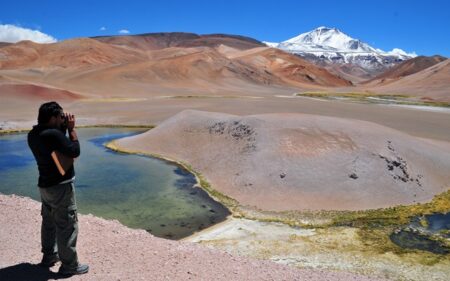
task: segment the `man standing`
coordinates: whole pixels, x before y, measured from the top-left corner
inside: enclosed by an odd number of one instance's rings
[[[74,185],[75,173],[73,163],[64,174],[60,172],[51,154],[55,152],[64,155],[61,157],[76,158],[80,153],[80,148],[75,128],[75,116],[69,113],[64,113],[62,108],[57,102],[49,102],[41,105],[39,109],[38,124],[28,133],[28,144],[36,160],[39,172],[38,184],[42,203],[41,213],[42,217],[41,238],[43,258],[40,265],[50,267],[60,260],[62,264],[58,272],[63,275],[71,275],[87,273],[89,269],[88,265],[83,265],[78,262],[76,247],[78,228],[78,224]],[[66,137],[66,129],[68,130],[69,138]]]

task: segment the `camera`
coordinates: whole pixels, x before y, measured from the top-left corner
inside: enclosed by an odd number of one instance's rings
[[[68,127],[68,118],[66,114],[62,113],[61,112],[61,116],[63,120],[63,124],[62,122],[60,129],[65,133],[67,131]]]

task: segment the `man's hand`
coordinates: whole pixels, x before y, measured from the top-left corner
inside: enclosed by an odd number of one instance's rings
[[[70,139],[73,141],[78,140],[78,138],[75,129],[75,117],[73,114],[69,113],[65,113],[67,121],[67,127],[69,134]]]
[[[70,113],[65,113],[67,122],[67,127],[69,131],[69,132],[73,130],[75,127],[75,116],[69,112]]]

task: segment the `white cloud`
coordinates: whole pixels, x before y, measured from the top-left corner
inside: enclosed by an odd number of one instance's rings
[[[103,31],[105,31],[107,28],[103,26],[98,30]]]
[[[118,31],[118,33],[123,34],[129,34],[130,32],[130,31],[126,29],[122,29]]]
[[[0,23],[0,42],[4,42],[15,43],[19,41],[25,40],[29,40],[38,43],[53,43],[57,41],[57,39],[51,36],[46,34],[39,31],[8,24],[2,25]]]

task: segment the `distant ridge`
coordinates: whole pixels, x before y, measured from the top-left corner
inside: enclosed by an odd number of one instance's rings
[[[442,56],[436,55],[431,57],[423,56],[419,56],[403,62],[391,68],[385,72],[370,80],[364,83],[367,83],[378,80],[399,78],[407,76],[421,71],[425,69],[441,62],[448,59]]]
[[[181,37],[185,34],[186,39],[198,38],[203,37],[213,37],[232,38],[252,42],[257,44],[264,45],[265,44],[260,41],[250,37],[240,35],[226,34],[218,33],[208,34],[204,34],[200,35],[195,33],[183,32],[157,32],[153,33],[147,33],[127,35],[109,35],[97,36],[89,37],[95,39],[109,37],[160,37],[169,36]]]
[[[450,59],[446,59],[442,61],[415,73],[406,76],[390,79],[386,79],[386,81],[378,80],[379,83],[374,82],[366,85],[372,91],[391,94],[394,93],[414,95],[421,96],[422,99],[429,100],[436,100],[446,102],[450,102],[450,97],[449,93],[450,87],[449,79],[450,75]]]
[[[0,48],[11,45],[13,43],[4,42],[0,42]]]
[[[199,35],[194,33],[176,32],[169,32],[165,33],[148,33],[132,35],[108,36],[104,36],[90,37],[93,39],[110,44],[123,45],[146,50],[153,50],[171,47],[196,47],[201,46],[216,47],[222,44],[234,48],[243,50],[252,48],[265,46],[265,44],[255,39],[246,36],[223,34],[213,34]]]

